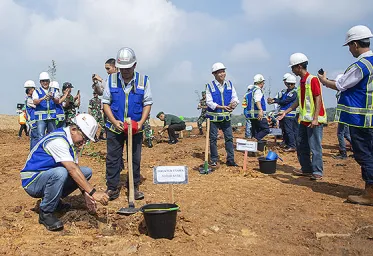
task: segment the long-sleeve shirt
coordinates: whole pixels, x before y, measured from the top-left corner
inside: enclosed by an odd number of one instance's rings
[[[213,110],[215,110],[218,105],[218,104],[214,102],[211,94],[209,90],[206,90],[206,103],[209,108]],[[233,85],[232,86],[232,98],[230,103],[235,102],[237,105],[239,102],[236,91]],[[227,81],[225,80],[223,84],[224,85],[220,84],[216,79],[215,82],[217,86],[221,93],[222,92],[224,91],[224,87],[227,86]]]

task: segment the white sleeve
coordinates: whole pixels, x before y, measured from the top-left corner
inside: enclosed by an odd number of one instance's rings
[[[70,147],[66,141],[67,140],[65,140],[61,138],[57,138],[50,141],[45,144],[45,149],[54,159],[57,163],[62,162],[74,162],[74,160],[70,153]]]
[[[38,94],[35,89],[32,95],[32,99],[34,100],[38,100],[39,98]]]
[[[235,102],[238,104],[239,102],[237,94],[234,86],[232,86],[232,98],[230,103]]]
[[[34,104],[32,99],[31,98],[27,98],[27,106],[33,108],[37,107],[34,105],[36,104]]]
[[[336,86],[339,91],[345,91],[348,89],[353,87],[360,82],[363,78],[363,74],[360,68],[358,68],[356,64],[348,70],[345,74],[336,81]]]
[[[206,86],[206,105],[213,110],[215,110],[218,104],[214,102],[213,103],[213,99],[209,89]]]
[[[262,97],[263,97],[263,94],[261,90],[259,89],[257,89],[254,93],[254,102],[260,102]]]
[[[108,86],[109,76],[108,78],[103,91],[102,98],[101,100],[103,104],[109,104],[110,106],[111,102],[111,95],[109,85]]]
[[[151,94],[150,81],[148,77],[147,82],[144,93],[144,97],[143,104],[144,106],[151,105],[153,104],[152,93]]]

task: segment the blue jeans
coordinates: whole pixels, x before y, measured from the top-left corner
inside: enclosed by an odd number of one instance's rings
[[[223,131],[225,142],[225,147],[227,154],[227,162],[234,162],[234,156],[233,139],[231,122],[229,121],[224,121],[220,122],[210,122],[210,145],[211,161],[213,162],[217,162],[219,157],[218,156],[217,141],[218,133],[218,129],[220,129]]]
[[[245,132],[245,138],[250,138],[252,137],[251,130],[251,123],[250,119],[246,119]]]
[[[35,198],[42,198],[40,209],[44,212],[49,213],[53,213],[57,207],[60,199],[66,197],[78,188],[78,186],[68,173],[65,167],[56,167],[41,173],[25,190],[29,195]],[[92,174],[92,170],[87,167],[80,167],[80,169],[87,180],[91,178]]]
[[[341,123],[338,123],[337,134],[337,136],[339,144],[339,150],[343,152],[347,151],[346,150],[346,146],[345,139],[351,143],[351,139],[350,135],[349,126],[345,124]]]
[[[39,139],[38,140],[37,133],[37,129],[36,127],[30,130],[30,152],[31,150],[37,143]]]
[[[361,167],[362,175],[363,180],[369,185],[373,184],[373,128],[358,128],[350,126],[350,130],[352,146],[354,155],[354,157],[357,162]]]
[[[296,148],[297,143],[298,129],[299,124],[298,123],[296,118],[288,117],[284,117],[280,122],[280,126],[283,132],[283,138],[286,146],[290,147],[291,148]]]
[[[323,128],[322,124],[314,128],[310,128],[302,124],[299,125],[298,136],[297,152],[299,163],[300,163],[302,172],[307,173],[311,173],[323,176],[322,144]],[[310,156],[312,152],[312,157]]]
[[[43,136],[44,138],[45,134],[49,133],[53,132],[56,128],[56,120],[54,119],[50,119],[46,120],[36,121],[36,125],[37,133],[36,138],[38,142]],[[47,130],[47,133],[46,132]]]

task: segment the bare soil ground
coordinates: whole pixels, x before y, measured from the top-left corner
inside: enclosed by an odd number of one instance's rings
[[[137,202],[137,206],[158,202],[168,202],[168,185],[154,185],[152,181],[152,167],[159,165],[185,165],[189,167],[189,185],[174,185],[175,199],[182,209],[178,214],[174,240],[155,240],[146,235],[146,229],[141,212],[128,217],[115,214],[119,208],[127,205],[126,190],[122,189],[120,198],[112,202],[106,207],[99,206],[98,216],[89,215],[85,210],[83,200],[77,192],[65,199],[74,206],[71,210],[61,216],[65,224],[64,230],[59,232],[49,232],[38,223],[38,216],[34,209],[37,201],[26,194],[21,187],[19,172],[25,162],[28,152],[28,138],[17,139],[15,127],[0,127],[0,245],[0,254],[5,255],[182,255],[373,255],[373,207],[367,207],[345,203],[345,198],[350,194],[359,194],[363,186],[359,167],[352,158],[343,161],[334,159],[330,156],[337,152],[336,127],[333,123],[324,130],[323,150],[325,178],[318,182],[292,176],[291,172],[294,167],[299,167],[295,153],[279,153],[284,159],[284,163],[279,162],[277,172],[271,176],[258,172],[258,160],[254,157],[249,158],[248,169],[245,173],[241,168],[225,167],[224,140],[219,140],[219,152],[222,162],[216,171],[208,175],[200,175],[196,170],[203,162],[205,140],[203,136],[184,138],[180,143],[173,145],[162,143],[157,144],[151,149],[143,147],[142,174],[144,178],[141,188],[145,193],[147,199]],[[87,148],[80,159],[80,164],[91,167],[95,172],[91,182],[99,189],[105,190],[105,162],[106,146],[105,142],[99,142]],[[316,234],[321,232],[332,234],[348,234],[343,237],[327,237],[317,238]],[[236,161],[242,166],[244,153],[235,152]],[[243,131],[233,134],[237,138],[242,138]],[[269,147],[276,150],[276,145],[272,142]]]

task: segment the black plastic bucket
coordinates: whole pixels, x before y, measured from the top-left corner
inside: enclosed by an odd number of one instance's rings
[[[257,142],[258,143],[257,148],[257,150],[263,152],[265,148],[266,144],[267,146],[267,142],[266,140],[262,140]]]
[[[149,236],[155,239],[162,238],[173,239],[176,225],[176,221],[177,213],[179,206],[175,204],[162,203],[158,204],[147,204],[140,208],[143,213],[148,233]]]
[[[260,157],[258,158],[259,162],[259,168],[262,173],[269,174],[274,174],[276,171],[277,159],[273,160],[268,160],[264,157]]]

